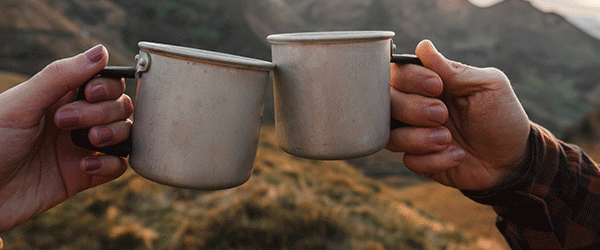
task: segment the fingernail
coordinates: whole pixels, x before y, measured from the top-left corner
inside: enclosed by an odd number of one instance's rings
[[[430,134],[431,138],[436,144],[441,145],[445,145],[449,143],[450,141],[450,137],[451,137],[447,130],[443,129],[439,129],[434,131]]]
[[[106,99],[107,95],[107,90],[105,86],[101,84],[96,84],[90,88],[91,92],[90,94],[90,98],[92,102],[98,101]]]
[[[100,44],[99,44],[85,52],[85,56],[90,62],[94,63],[100,61],[104,56],[103,46]]]
[[[458,161],[462,160],[466,155],[465,151],[459,148],[455,148],[457,149],[450,150],[452,151],[450,152],[452,156],[453,160]]]
[[[435,96],[441,94],[440,87],[442,85],[441,80],[435,77],[430,77],[425,80],[423,84],[424,91]]]
[[[101,163],[99,159],[92,157],[91,157],[84,160],[84,167],[86,172],[89,172],[97,170],[101,168]]]
[[[57,113],[56,116],[57,124],[58,126],[63,128],[76,126],[79,122],[79,113],[77,110],[69,108],[65,108]]]
[[[100,139],[100,143],[105,143],[111,141],[114,135],[112,129],[111,129],[107,127],[100,127],[102,128],[97,128],[96,131],[97,134]]]
[[[445,122],[446,117],[446,113],[445,109],[442,106],[436,105],[428,108],[428,119],[433,122],[436,123],[441,124]]]

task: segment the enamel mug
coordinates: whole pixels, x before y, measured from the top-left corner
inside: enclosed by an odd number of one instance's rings
[[[370,155],[382,149],[388,142],[390,130],[390,63],[392,59],[393,43],[391,39],[395,34],[390,31],[334,31],[326,32],[292,33],[271,35],[266,38],[271,43],[273,62],[276,66],[274,73],[275,126],[278,143],[283,150],[293,155],[305,158],[326,160],[355,158]],[[399,63],[419,63],[417,58],[394,55]]]
[[[153,181],[171,186],[198,189],[219,189],[237,186],[247,181],[251,174],[257,149],[266,89],[274,65],[270,62],[215,52],[170,45],[146,42],[140,42],[135,68],[107,68],[100,72],[99,76],[116,78],[137,76],[138,80],[131,136],[131,141],[100,149],[94,148],[87,139],[87,130],[76,131],[71,135],[76,145],[118,156],[130,155],[129,161],[133,170],[142,176]]]

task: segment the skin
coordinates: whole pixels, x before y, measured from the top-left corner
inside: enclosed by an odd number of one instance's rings
[[[476,68],[448,60],[438,52],[430,41],[424,40],[416,47],[416,54],[425,66],[391,64],[391,103],[392,117],[411,126],[393,130],[386,148],[395,152],[405,152],[404,163],[407,168],[416,173],[427,177],[442,184],[464,190],[482,191],[495,187],[516,177],[525,161],[528,150],[528,140],[530,129],[529,120],[504,73],[494,68]]]
[[[127,118],[131,115],[133,108],[130,98],[123,94],[125,87],[123,80],[105,79],[98,78],[90,81],[85,90],[87,100],[74,102],[75,90],[102,69],[108,63],[108,53],[103,46],[99,45],[86,52],[73,57],[54,62],[27,81],[1,94],[0,102],[0,163],[0,232],[5,231],[87,189],[104,183],[116,178],[126,171],[127,164],[125,159],[111,156],[97,155],[90,151],[76,147],[70,140],[69,129],[90,128],[89,138],[92,144],[100,147],[115,144],[128,138],[131,122]]]

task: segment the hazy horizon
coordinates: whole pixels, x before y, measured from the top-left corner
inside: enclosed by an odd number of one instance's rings
[[[585,16],[594,18],[600,21],[600,1],[594,0],[526,0],[528,1],[541,10],[546,11],[550,11],[555,12],[561,14],[572,16]],[[487,7],[499,3],[505,0],[468,0],[472,3],[478,6],[483,7]]]
[[[554,12],[563,16],[572,23],[596,38],[600,39],[600,1],[596,0],[526,0],[533,4],[536,8],[546,12]],[[501,2],[505,0],[467,0],[480,7],[488,7]]]

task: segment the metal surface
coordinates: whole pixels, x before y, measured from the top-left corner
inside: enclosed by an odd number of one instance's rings
[[[297,156],[313,159],[345,159],[365,156],[381,150],[387,143],[389,136],[390,112],[390,65],[391,39],[395,33],[388,31],[353,31],[351,32],[320,32],[272,35],[267,38],[272,46],[273,62],[277,65],[274,75],[275,125],[279,145],[284,151]]]
[[[206,51],[167,45],[140,42],[140,55],[147,54],[152,66],[139,75],[132,132],[132,151],[130,162],[133,170],[151,180],[171,186],[200,189],[219,189],[240,185],[249,179],[256,153],[266,89],[270,72],[274,67],[273,63],[252,59]],[[139,66],[141,55],[138,59]]]
[[[151,61],[150,56],[149,54],[143,51],[139,51],[138,55],[135,56],[136,65],[135,68],[138,74],[142,72],[144,72],[148,70],[150,66]]]

